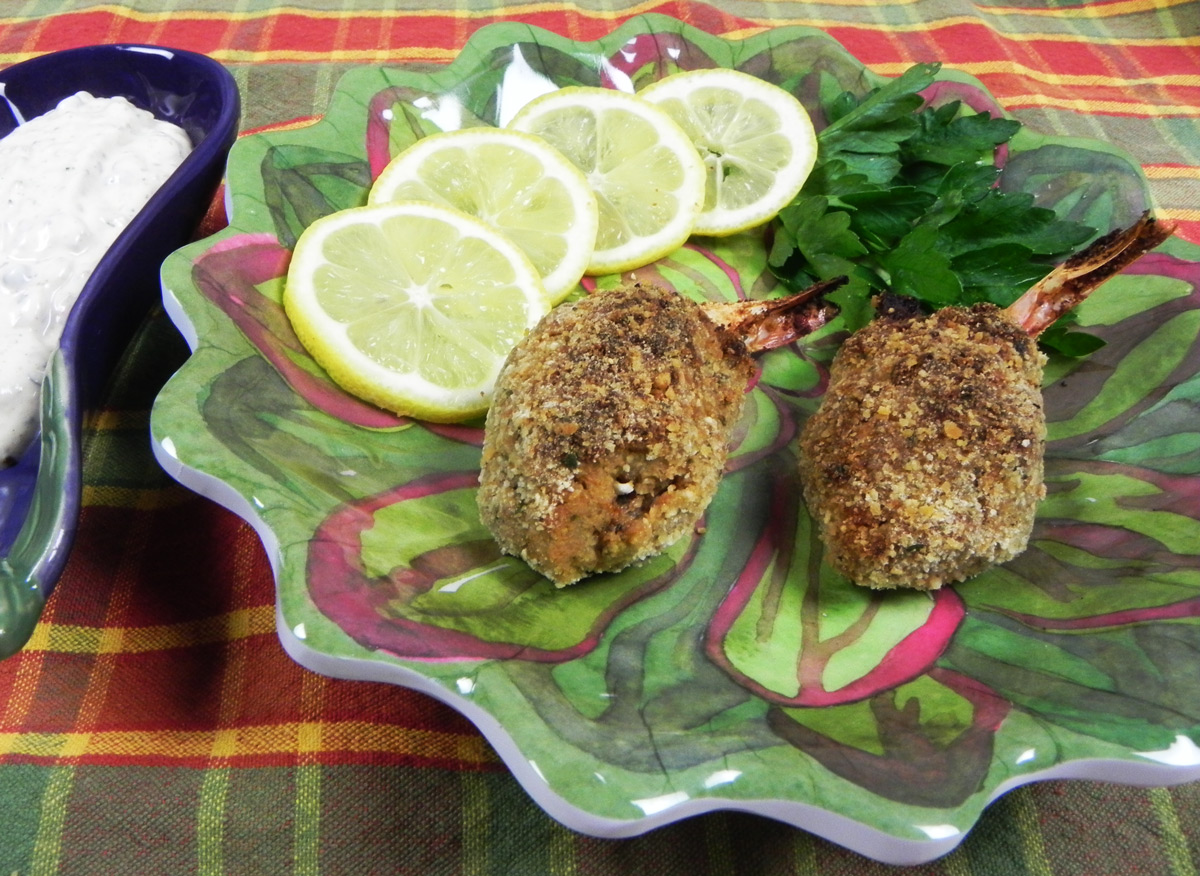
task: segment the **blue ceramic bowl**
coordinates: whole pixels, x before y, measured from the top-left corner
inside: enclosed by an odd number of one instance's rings
[[[72,543],[81,504],[81,429],[84,412],[98,403],[111,372],[134,333],[160,295],[159,268],[166,255],[186,243],[206,211],[223,174],[226,155],[237,134],[241,102],[231,74],[208,57],[185,51],[146,45],[97,45],[47,54],[0,71],[0,138],[13,130],[22,119],[29,120],[54,108],[64,98],[81,90],[103,97],[122,96],[161,119],[180,125],[191,139],[193,151],[113,243],[84,287],[66,323],[59,348],[42,383],[42,432],[14,465],[0,469],[0,659],[24,646],[65,564]]]

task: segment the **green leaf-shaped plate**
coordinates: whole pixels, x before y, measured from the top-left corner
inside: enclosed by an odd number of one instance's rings
[[[1106,286],[1079,310],[1080,321],[1109,342],[1085,361],[1052,363],[1047,384],[1049,493],[1027,554],[954,590],[876,594],[853,587],[828,570],[798,492],[793,438],[824,389],[838,326],[802,345],[765,355],[725,479],[696,537],[643,566],[558,591],[516,559],[501,556],[478,519],[474,499],[482,435],[479,423],[441,428],[388,415],[341,394],[298,344],[278,304],[291,246],[304,226],[327,212],[359,204],[389,157],[432,130],[504,122],[526,99],[574,82],[635,89],[681,67],[730,66],[784,85],[810,106],[819,127],[818,97],[878,81],[839,45],[818,31],[789,27],[730,42],[664,17],[646,15],[596,43],[577,43],[527,26],[500,24],[478,31],[453,64],[433,74],[363,67],[342,79],[326,118],[309,128],[251,135],[234,146],[229,169],[231,227],[172,256],[162,270],[167,306],[195,351],[154,406],[152,429],[158,458],[177,479],[239,513],[259,530],[276,572],[280,640],[298,662],[324,674],[405,684],[450,703],[476,723],[529,792],[550,814],[579,831],[625,837],[710,809],[740,809],[781,819],[888,862],[911,863],[942,855],[963,838],[990,800],[1020,783],[1055,775],[1166,784],[1200,777],[1200,410],[1200,267],[1197,248],[1173,241]],[[1001,156],[1004,187],[1032,191],[1045,206],[1104,231],[1130,223],[1149,203],[1138,164],[1105,144],[1049,138],[1025,130]],[[696,240],[638,275],[698,298],[731,299],[771,293],[763,231],[720,241]],[[946,71],[927,96],[1001,111],[977,82]]]

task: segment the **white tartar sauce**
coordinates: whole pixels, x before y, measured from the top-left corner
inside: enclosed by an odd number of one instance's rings
[[[191,150],[190,140],[180,127],[160,121],[123,98],[98,98],[82,91],[61,101],[56,108],[19,126],[0,140],[0,464],[21,454],[37,432],[41,380],[72,306],[105,251]]]

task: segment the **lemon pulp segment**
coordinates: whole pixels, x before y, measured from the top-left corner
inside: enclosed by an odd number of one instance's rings
[[[815,164],[817,149],[815,130],[806,110],[793,95],[778,86],[738,71],[716,68],[676,73],[646,87],[638,94],[664,111],[688,134],[706,165],[706,189],[703,209],[695,224],[695,234],[728,235],[760,225],[773,217],[797,195]]]
[[[599,274],[628,270],[648,263],[674,250],[687,239],[703,204],[705,167],[686,133],[662,111],[630,94],[609,89],[586,87],[569,87],[538,97],[520,110],[509,125],[517,129],[537,134],[561,152],[581,170],[596,194],[599,207],[599,228],[594,252],[586,273]]]
[[[549,144],[531,135],[507,129],[477,127],[426,136],[395,157],[374,183],[368,201],[372,204],[414,200],[443,204],[480,218],[501,232],[525,252],[541,276],[547,292],[556,302],[576,287],[592,256],[599,221],[596,198],[582,172]]]
[[[405,202],[343,210],[313,223],[297,241],[284,290],[284,307],[303,345],[336,383],[355,395],[399,413],[439,420],[461,420],[486,410],[496,376],[508,351],[551,307],[535,268],[517,247],[479,219],[436,204]]]

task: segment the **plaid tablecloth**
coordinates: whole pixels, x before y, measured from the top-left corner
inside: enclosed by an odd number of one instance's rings
[[[764,818],[728,812],[702,816],[630,840],[600,840],[569,832],[532,804],[472,725],[444,705],[400,687],[325,679],[290,662],[275,636],[272,574],[256,535],[242,520],[171,482],[158,468],[148,446],[148,410],[159,387],[187,355],[182,340],[160,311],[151,315],[114,382],[108,403],[88,421],[84,518],[68,567],[28,647],[0,665],[0,873],[211,874],[681,874],[873,874],[896,870]],[[0,2],[0,67],[49,51],[92,43],[147,42],[203,51],[229,66],[243,94],[245,130],[321,114],[338,76],[356,64],[448,62],[476,29],[497,20],[521,20],[582,40],[597,38],[636,13],[665,12],[720,36],[744,36],[781,23],[823,27],[876,72],[896,75],[912,62],[938,60],[979,77],[1007,108],[1039,131],[1111,140],[1142,160],[1163,214],[1180,222],[1182,236],[1200,243],[1200,5],[1194,0],[1020,0],[1007,4],[945,0],[691,3],[510,3],[464,0],[428,7],[414,0],[136,0],[115,5],[58,0]],[[965,874],[1195,874],[1200,866],[1200,785],[1150,790],[1076,780],[1036,784],[999,799],[957,851],[910,872]]]

